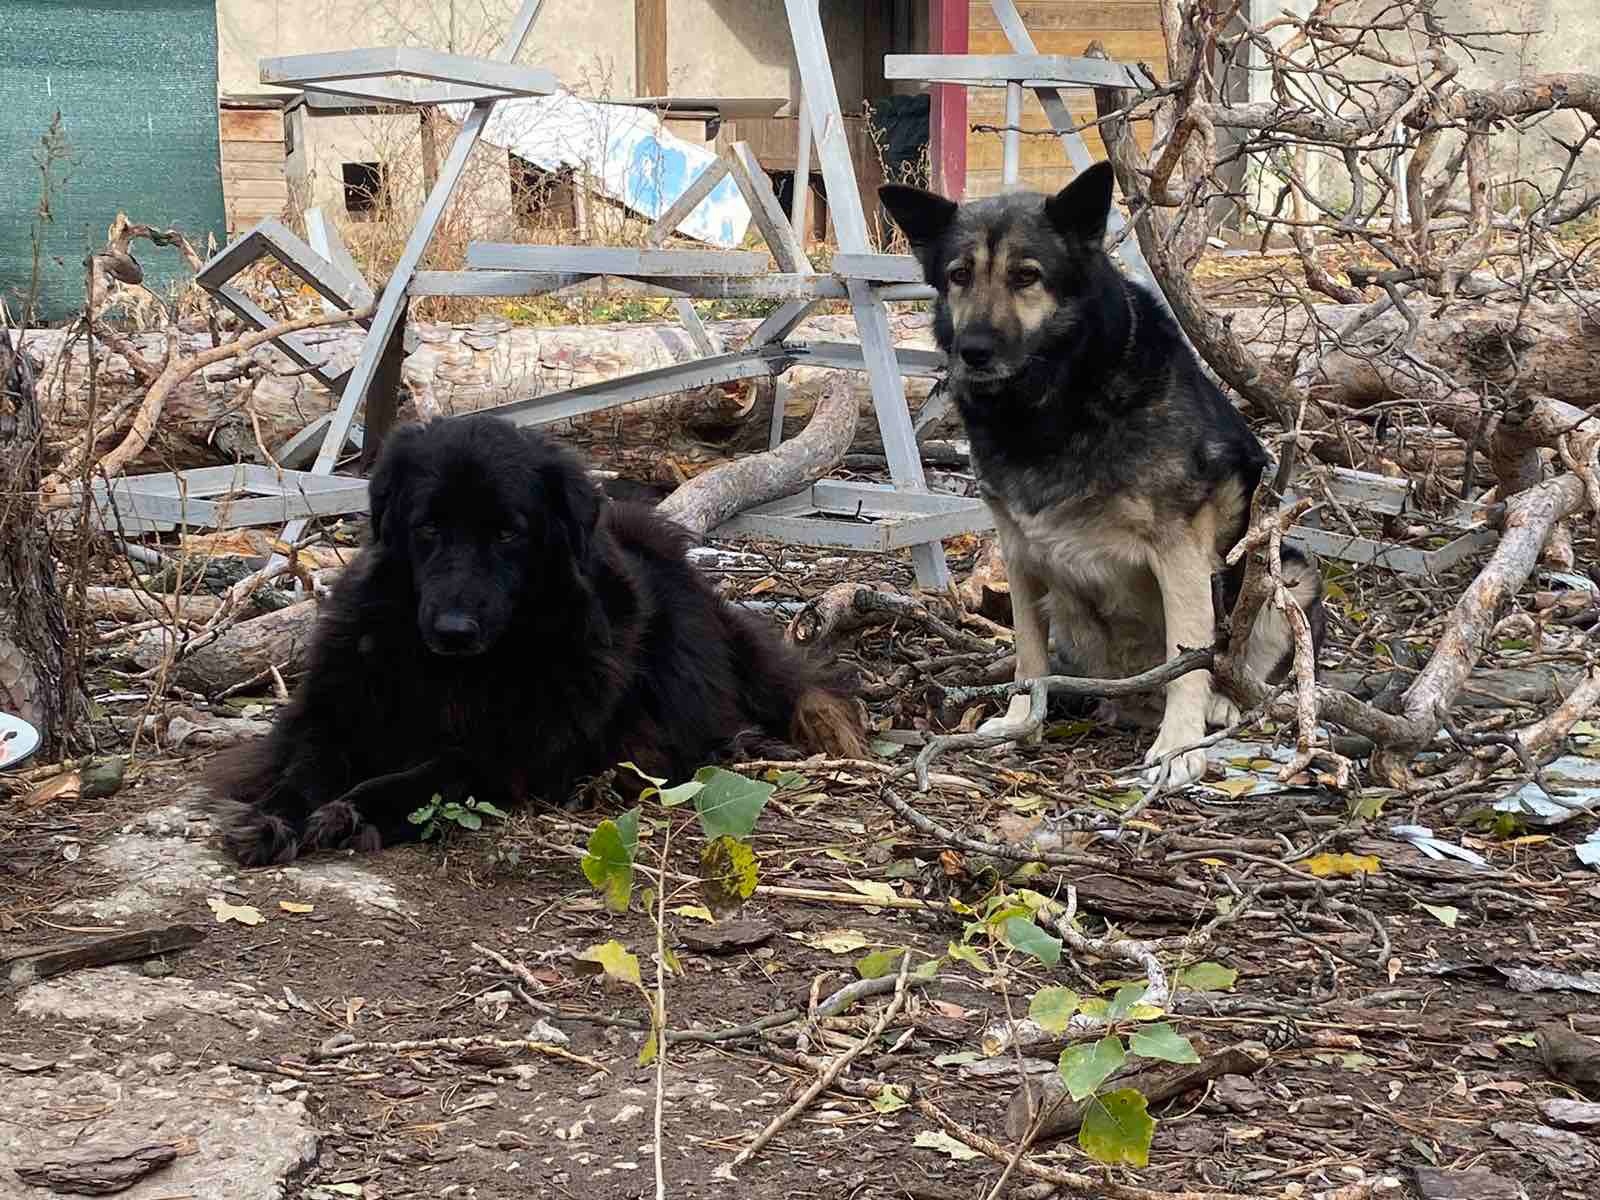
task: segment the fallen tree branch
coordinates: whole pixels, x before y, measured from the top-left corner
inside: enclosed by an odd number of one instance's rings
[[[854,1045],[833,1059],[818,1077],[785,1111],[774,1118],[755,1140],[732,1160],[729,1170],[736,1169],[748,1162],[779,1132],[809,1106],[812,1101],[832,1084],[859,1055],[877,1042],[878,1037],[904,1006],[912,955],[908,949],[902,955],[892,1000],[886,1005],[869,1031]]]
[[[829,382],[804,431],[773,449],[727,462],[697,476],[680,486],[658,506],[657,512],[701,537],[742,511],[798,492],[838,467],[855,437],[859,409],[845,373],[840,372]]]

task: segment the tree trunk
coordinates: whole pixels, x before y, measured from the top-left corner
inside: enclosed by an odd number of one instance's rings
[[[67,626],[46,530],[35,500],[41,478],[40,453],[42,426],[33,373],[26,353],[16,354],[10,330],[0,325],[0,708],[21,717],[41,733],[41,752],[46,760],[63,752],[75,705],[69,701],[66,666]]]
[[[531,327],[484,320],[464,327],[416,325],[419,344],[403,365],[400,420],[470,412],[691,359],[698,353],[682,328],[663,324]],[[330,410],[337,399],[303,373],[288,373],[286,361],[265,347],[250,354],[253,363],[281,373],[257,370],[252,393],[242,390],[244,373],[238,362],[211,367],[185,381],[166,399],[160,424],[149,447],[129,465],[132,473],[189,468],[243,459],[260,462],[293,435]],[[739,382],[602,410],[557,427],[563,436],[582,445],[597,464],[623,469],[629,476],[674,485],[705,467],[767,444],[773,387],[765,380]],[[61,331],[30,333],[29,350],[41,372],[40,392],[53,448],[83,430],[86,358],[81,340],[63,357]],[[833,370],[797,366],[787,372],[786,434],[805,428]],[[103,411],[143,391],[123,356],[112,353],[99,374]],[[362,343],[359,334],[339,328],[300,334],[340,370],[353,365]],[[862,415],[853,449],[865,453],[882,452],[865,372],[846,372]],[[795,335],[799,340],[856,341],[853,317],[825,316],[806,322]],[[897,342],[904,347],[933,348],[928,316],[916,312],[893,317]],[[709,322],[708,329],[717,345],[735,347],[758,325],[754,320]],[[144,357],[159,363],[165,348],[161,335],[130,335],[128,342]],[[915,413],[929,394],[930,379],[906,379],[907,399]],[[184,333],[179,353],[192,354],[210,345],[205,333]],[[924,433],[946,438],[958,429],[952,413]],[[98,451],[113,446],[121,430],[107,432]]]
[[[420,346],[404,362],[401,419],[472,411],[688,359],[696,352],[682,328],[663,324],[518,328],[490,321],[462,327],[418,326]],[[1420,325],[1414,348],[1421,357],[1468,385],[1484,380],[1514,398],[1543,394],[1586,408],[1600,399],[1600,326],[1579,320],[1587,292],[1570,304],[1464,300]],[[774,388],[765,381],[724,385],[593,413],[558,428],[601,465],[621,470],[630,477],[671,485],[729,457],[765,448]],[[303,374],[261,374],[246,405],[239,405],[242,372],[229,363],[186,381],[168,399],[152,445],[130,465],[134,472],[211,465],[240,458],[257,461],[330,408],[334,397]],[[59,366],[60,331],[31,333],[30,352],[44,369],[39,388],[53,445],[82,430],[85,360],[81,341]],[[1223,314],[1244,346],[1287,376],[1301,367],[1309,317],[1299,308],[1239,308]],[[1329,353],[1307,380],[1319,399],[1356,407],[1395,397],[1397,384],[1356,355]],[[787,373],[786,436],[805,428],[833,371],[796,366]],[[865,373],[847,372],[861,413],[851,451],[882,453]],[[302,335],[342,366],[354,364],[360,337],[346,330],[314,330]],[[897,313],[892,321],[898,346],[931,350],[934,345],[926,313]],[[105,408],[134,392],[134,377],[121,356],[113,354],[100,375]],[[856,340],[851,316],[822,316],[806,322],[795,335],[799,340]],[[756,326],[754,320],[710,322],[708,328],[719,345],[734,346]],[[1321,319],[1340,326],[1358,311],[1356,306],[1327,305],[1316,310]],[[1393,312],[1364,328],[1374,336],[1391,338],[1404,324]],[[159,335],[136,335],[129,339],[147,357],[159,362],[162,351]],[[907,379],[907,395],[914,414],[927,398],[930,380]],[[960,434],[953,411],[924,432],[931,439]],[[205,334],[184,336],[182,353],[204,348]],[[276,360],[265,348],[252,355],[261,364]],[[115,443],[109,430],[100,452]]]

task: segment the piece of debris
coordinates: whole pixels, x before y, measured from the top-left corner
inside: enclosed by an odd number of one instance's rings
[[[1600,1041],[1580,1035],[1561,1025],[1552,1024],[1540,1027],[1534,1035],[1546,1067],[1554,1078],[1569,1084],[1588,1095],[1600,1098]]]
[[[1600,995],[1600,972],[1586,972],[1578,974],[1525,966],[1496,964],[1495,968],[1513,991],[1524,992],[1551,991],[1572,991]]]
[[[25,1183],[57,1192],[81,1195],[106,1195],[123,1191],[180,1156],[196,1153],[196,1147],[191,1138],[173,1142],[160,1142],[125,1148],[83,1146],[70,1155],[14,1165],[13,1170]]]
[[[716,956],[732,954],[762,946],[780,931],[775,925],[765,921],[745,920],[707,926],[687,927],[680,935],[683,944],[695,952]]]
[[[1490,1129],[1501,1139],[1536,1158],[1553,1174],[1561,1175],[1591,1172],[1600,1168],[1600,1156],[1585,1138],[1571,1132],[1529,1122],[1494,1122]]]
[[[1486,868],[1490,865],[1487,860],[1475,852],[1453,843],[1436,838],[1429,827],[1417,825],[1394,825],[1388,832],[1408,842],[1428,857],[1435,860],[1452,858],[1467,862],[1477,867]]]
[[[1566,1129],[1600,1129],[1600,1103],[1595,1103],[1565,1099],[1550,1099],[1540,1104],[1540,1112],[1550,1124]]]
[[[8,981],[12,987],[22,987],[65,972],[154,957],[191,948],[205,939],[204,932],[185,924],[177,924],[147,930],[116,934],[77,944],[52,946],[0,955],[0,962],[9,963]]]
[[[1413,1169],[1418,1189],[1424,1200],[1527,1200],[1527,1192],[1520,1184],[1483,1168],[1449,1171],[1419,1165]]]

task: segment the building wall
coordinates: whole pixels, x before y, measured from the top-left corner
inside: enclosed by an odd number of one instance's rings
[[[1112,58],[1125,63],[1146,63],[1158,79],[1165,79],[1165,47],[1160,31],[1157,0],[1019,0],[1017,7],[1040,53],[1080,56],[1091,42],[1099,40]],[[1054,192],[1073,174],[1057,138],[1023,135],[1019,186],[1029,189]],[[1001,191],[1002,139],[998,131],[968,133],[966,195],[971,199]],[[1012,51],[988,0],[971,0],[969,49],[972,54],[1008,54]],[[1004,125],[1004,88],[974,88],[969,91],[969,125]],[[1027,131],[1049,131],[1050,125],[1034,94],[1025,91],[1022,126]],[[1094,118],[1093,93],[1084,88],[1067,92],[1069,109],[1080,122]],[[1106,154],[1096,130],[1086,129],[1081,136],[1096,159]],[[1149,123],[1135,125],[1135,135],[1143,145],[1149,145]]]
[[[1458,35],[1487,30],[1518,31],[1511,35],[1478,33],[1472,40],[1476,53],[1455,52],[1459,83],[1467,87],[1482,87],[1528,75],[1591,70],[1600,58],[1600,6],[1592,0],[1439,0],[1433,12],[1441,28]],[[1582,137],[1582,124],[1575,113],[1556,113],[1527,134],[1502,130],[1491,139],[1491,170],[1503,188],[1496,200],[1500,203],[1531,199],[1530,183],[1547,187],[1555,182],[1568,157],[1552,137],[1571,143]],[[1350,195],[1349,177],[1341,161],[1315,155],[1307,171],[1328,200],[1343,201]],[[1314,0],[1253,0],[1254,21],[1260,22],[1280,13],[1307,14]],[[1361,0],[1344,13],[1342,20],[1355,25],[1386,10],[1383,0]],[[1580,163],[1577,179],[1600,180],[1600,151],[1590,148]],[[1251,80],[1251,99],[1266,100],[1270,94],[1264,73]],[[1457,135],[1448,134],[1435,159],[1442,164],[1455,147]],[[1394,37],[1395,51],[1408,52],[1409,38]],[[1387,74],[1389,67],[1368,63],[1370,76]],[[1294,32],[1286,28],[1275,35],[1280,44]],[[1268,180],[1262,187],[1273,195],[1279,185]]]

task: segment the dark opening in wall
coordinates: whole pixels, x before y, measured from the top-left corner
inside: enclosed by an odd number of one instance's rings
[[[346,212],[353,217],[369,219],[377,212],[383,201],[384,185],[384,175],[382,164],[375,162],[342,163],[342,179]]]

